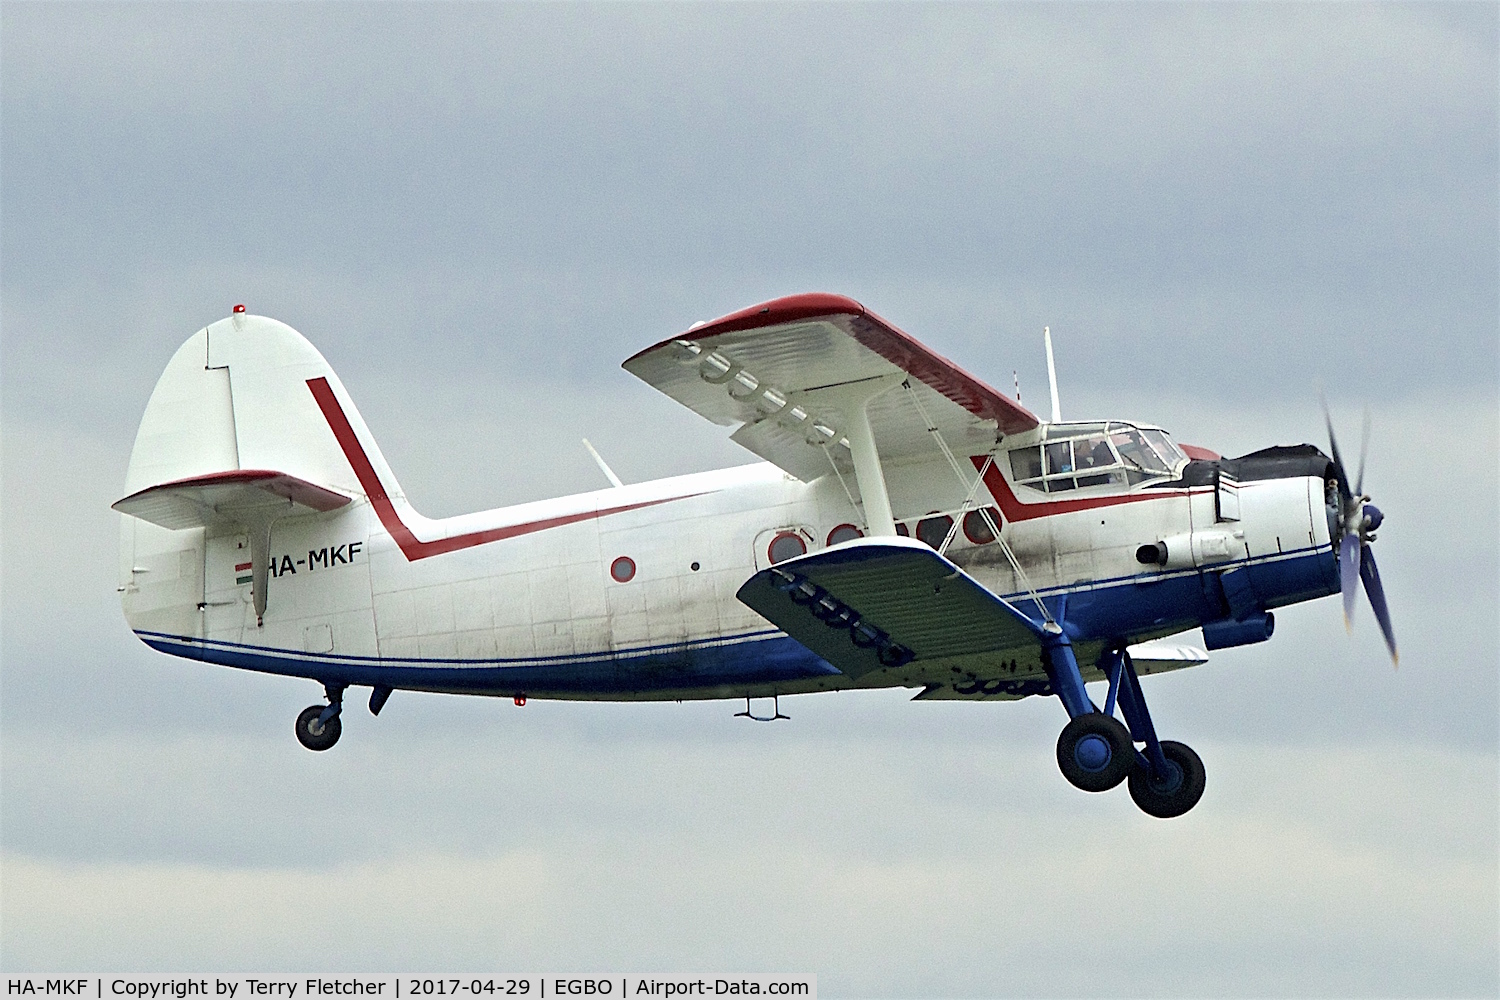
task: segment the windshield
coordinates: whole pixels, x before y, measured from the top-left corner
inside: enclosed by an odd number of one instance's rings
[[[1104,424],[1052,425],[1045,430],[1045,443],[1012,449],[1009,454],[1012,475],[1018,484],[1047,492],[1055,492],[1098,487],[1127,487],[1149,480],[1170,477],[1186,457],[1161,430],[1115,422]]]

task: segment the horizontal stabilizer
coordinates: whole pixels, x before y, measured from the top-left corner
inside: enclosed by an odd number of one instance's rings
[[[237,470],[204,475],[162,484],[139,491],[114,503],[113,509],[165,528],[226,527],[268,522],[276,518],[329,511],[348,504],[350,497],[286,474],[267,470]]]
[[[1026,649],[1032,662],[1039,642],[1025,617],[927,545],[915,539],[899,538],[857,539],[781,563],[752,577],[738,591],[737,598],[847,675],[856,678],[872,672],[916,663],[924,667],[951,666],[963,669],[995,669],[1003,654]]]

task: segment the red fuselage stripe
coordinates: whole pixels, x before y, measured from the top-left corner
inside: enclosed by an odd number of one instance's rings
[[[1182,491],[1164,491],[1146,494],[1070,499],[1027,504],[1018,499],[997,467],[992,463],[984,475],[984,482],[1006,521],[1020,521],[1083,510],[1184,495]],[[976,468],[982,469],[987,455],[970,457]]]
[[[307,379],[307,384],[381,522],[408,560],[411,561],[612,514],[649,507],[688,497],[674,497],[564,515],[429,541],[420,541],[402,521],[326,378]]]

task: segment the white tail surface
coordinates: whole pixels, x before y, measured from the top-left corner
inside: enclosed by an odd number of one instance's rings
[[[238,314],[200,330],[177,351],[158,382],[141,422],[127,475],[126,495],[176,480],[241,469],[273,470],[351,495],[360,493],[359,483],[307,384],[318,377],[328,381],[389,494],[399,493],[389,469],[338,378],[318,350],[293,328],[267,317]]]
[[[129,462],[124,498],[114,506],[128,515],[122,524],[121,591],[132,626],[190,635],[202,632],[196,616],[204,599],[204,554],[207,538],[239,533],[256,556],[254,611],[265,612],[268,549],[273,521],[317,515],[364,496],[364,490],[314,392],[314,382],[325,397],[331,392],[388,497],[406,507],[393,475],[349,396],[323,356],[297,330],[272,319],[240,313],[212,324],[189,338],[169,361],[146,406]]]

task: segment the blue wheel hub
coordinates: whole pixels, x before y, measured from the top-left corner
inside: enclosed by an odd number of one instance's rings
[[[1097,773],[1104,770],[1110,763],[1112,752],[1108,741],[1099,735],[1089,734],[1078,740],[1074,748],[1074,757],[1079,766],[1084,770],[1091,773]]]
[[[1150,785],[1153,791],[1159,794],[1170,795],[1174,793],[1182,786],[1185,775],[1180,765],[1175,761],[1167,759],[1167,771],[1163,774],[1151,774]]]

